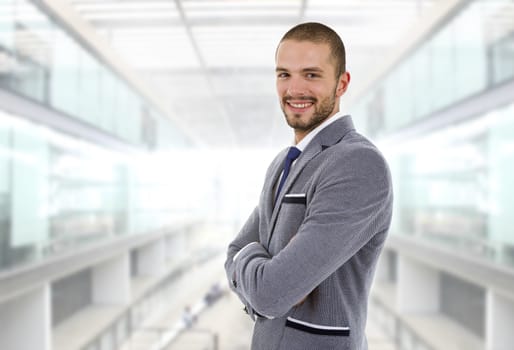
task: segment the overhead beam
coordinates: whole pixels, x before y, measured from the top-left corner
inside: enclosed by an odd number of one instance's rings
[[[237,76],[246,75],[262,75],[271,74],[273,77],[275,73],[275,67],[271,65],[269,66],[234,67],[209,67],[204,70],[200,68],[181,68],[159,69],[142,69],[138,71],[144,75],[151,74],[160,75],[187,76],[191,76],[205,74],[206,71],[209,76],[224,76],[239,75]]]
[[[295,16],[275,16],[271,17],[261,16],[257,17],[253,16],[242,16],[238,17],[207,17],[188,19],[188,26],[192,27],[209,26],[221,26],[225,27],[236,26],[287,26],[296,23],[299,17]],[[91,18],[87,20],[95,26],[100,28],[105,27],[114,29],[119,28],[128,27],[132,28],[137,27],[182,27],[183,23],[181,19],[168,18],[146,19],[142,17],[137,19],[97,19]],[[348,24],[361,24],[363,20],[359,21],[354,18],[335,16],[333,17]]]
[[[206,63],[199,46],[194,36],[191,25],[189,22],[183,7],[182,4],[182,0],[175,0],[175,3],[179,12],[180,17],[182,21],[192,46],[200,64],[201,69],[205,77],[210,90],[217,104],[224,123],[229,133],[230,142],[233,147],[237,145],[235,134],[228,116],[225,106],[216,96],[216,91],[213,83],[208,71]]]

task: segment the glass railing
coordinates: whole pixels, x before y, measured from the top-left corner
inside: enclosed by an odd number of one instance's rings
[[[431,240],[497,263],[514,267],[514,237],[512,233],[514,218],[510,210],[514,191],[514,103],[459,125],[449,127],[409,142],[391,146],[386,152],[391,164],[395,194],[395,207],[392,231]]]
[[[510,181],[514,175],[514,145],[514,105],[497,107],[481,115],[469,114],[469,119],[454,123],[446,123],[443,128],[422,133],[423,125],[420,121],[426,121],[452,106],[466,104],[492,90],[513,83],[514,72],[514,3],[506,0],[474,0],[465,2],[427,37],[422,39],[396,66],[391,68],[359,101],[352,111],[362,122],[359,128],[379,143],[385,140],[384,150],[391,166],[395,196],[392,232],[415,236],[485,260],[514,267],[514,236],[510,233],[514,223],[509,206],[514,195],[514,182]],[[396,136],[415,129],[417,137],[407,139]]]
[[[121,235],[149,232],[194,216],[196,211],[193,207],[183,201],[182,192],[177,190],[183,177],[172,168],[159,163],[157,172],[156,161],[146,161],[150,155],[116,151],[81,140],[0,111],[0,270],[29,262],[38,261],[50,256],[103,239]]]
[[[44,12],[35,1],[23,0],[0,0],[0,89],[5,89],[34,100],[80,121],[84,122],[132,144],[152,148],[171,139],[175,145],[183,146],[191,143],[176,128],[173,122],[162,114],[108,65],[80,40]],[[157,139],[157,129],[172,130]]]
[[[44,118],[34,118],[43,124],[32,123],[16,115],[4,111],[14,106],[0,106],[0,270],[43,259],[79,246],[117,235],[147,232],[161,227],[177,220],[195,216],[195,210],[189,202],[184,202],[182,195],[186,190],[176,191],[183,176],[175,171],[172,165],[149,159],[153,154],[144,151],[181,151],[191,146],[191,141],[170,119],[164,116],[80,38],[47,13],[39,2],[26,0],[0,0],[0,89],[70,119],[77,135],[99,135],[127,148],[126,152],[112,150],[109,146],[98,145],[96,140],[68,135],[45,126]]]
[[[397,65],[381,77],[379,81],[363,96],[358,101],[352,110],[364,120],[363,124],[368,134],[374,137],[389,135],[400,129],[425,118],[449,106],[514,78],[514,18],[511,14],[514,9],[514,4],[508,0],[475,0],[469,2],[457,13],[418,45]]]

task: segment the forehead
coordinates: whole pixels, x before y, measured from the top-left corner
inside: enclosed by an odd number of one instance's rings
[[[330,48],[328,43],[316,43],[309,41],[285,40],[278,45],[276,56],[276,65],[285,68],[301,68],[307,66],[314,66],[324,68],[328,65],[332,66]]]

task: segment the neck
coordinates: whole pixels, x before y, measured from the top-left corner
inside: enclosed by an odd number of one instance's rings
[[[295,135],[295,145],[297,145],[310,131],[305,132],[305,131],[296,130],[294,131]]]
[[[324,119],[320,124],[316,125],[312,128],[307,130],[301,129],[294,129],[295,139],[295,145],[296,145],[312,131],[327,121],[339,112],[339,108],[336,108],[331,114],[331,115]]]

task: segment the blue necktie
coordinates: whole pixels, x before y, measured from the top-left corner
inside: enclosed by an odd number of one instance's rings
[[[289,173],[292,163],[300,156],[301,152],[298,148],[294,147],[290,147],[290,148],[286,157],[284,165],[283,173],[278,187],[276,193],[275,202],[276,202],[279,196],[281,190]]]

